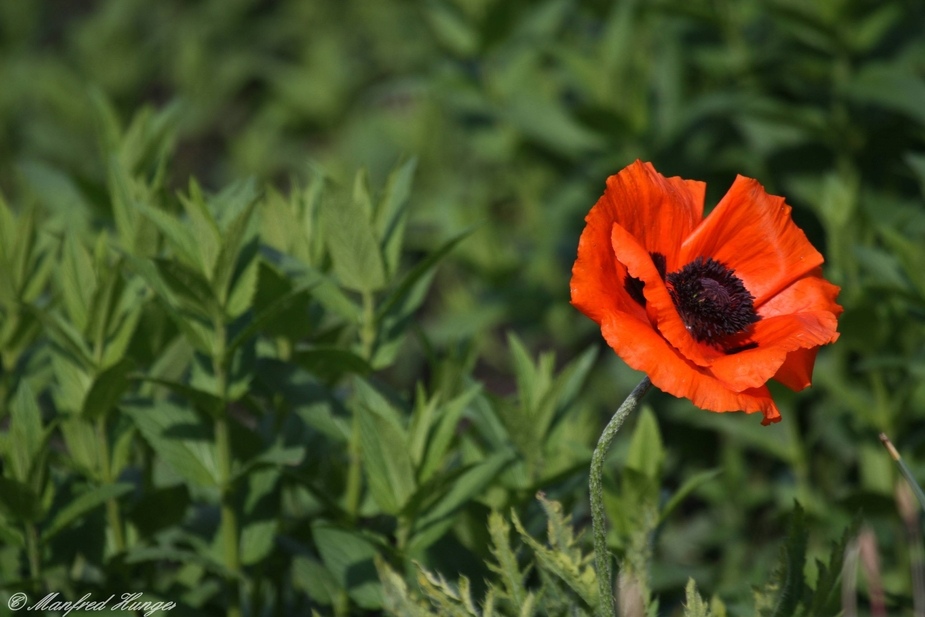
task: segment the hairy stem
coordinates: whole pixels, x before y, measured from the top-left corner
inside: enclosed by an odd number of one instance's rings
[[[602,475],[605,456],[613,440],[629,413],[635,409],[642,398],[652,385],[647,376],[636,387],[618,409],[606,426],[592,455],[590,473],[590,497],[595,557],[599,594],[599,605],[598,612],[600,617],[615,617],[616,613],[613,590],[613,574],[610,556],[607,549]]]

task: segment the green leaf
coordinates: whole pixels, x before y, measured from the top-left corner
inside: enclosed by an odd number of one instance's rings
[[[240,548],[240,558],[242,565],[251,565],[256,564],[264,560],[272,550],[278,530],[278,522],[274,519],[254,521],[246,524],[241,531]]]
[[[410,456],[408,437],[395,411],[385,399],[370,386],[358,380],[357,399],[354,408],[358,418],[360,430],[360,445],[363,461],[363,469],[367,477],[372,495],[382,510],[389,514],[397,514],[415,491],[415,475]]]
[[[84,246],[79,243],[72,234],[67,234],[64,239],[60,264],[59,275],[57,280],[64,306],[71,321],[79,332],[83,333],[87,332],[90,317],[91,301],[97,286],[97,277],[93,267],[93,261],[91,256]]]
[[[56,311],[47,311],[30,305],[30,309],[52,336],[53,340],[70,359],[76,365],[85,370],[95,366],[92,354],[81,334]]]
[[[161,300],[161,304],[174,323],[181,331],[186,339],[195,350],[207,355],[211,355],[213,351],[214,336],[213,325],[202,315],[181,310],[175,306],[174,296],[158,273],[153,261],[144,259],[139,259],[129,256],[128,261],[133,271],[139,275],[154,291]]]
[[[189,196],[180,195],[179,198],[185,210],[196,244],[198,256],[197,263],[201,265],[200,272],[211,280],[217,262],[222,240],[222,235],[212,213],[207,205],[201,189],[195,179],[190,179]]]
[[[13,479],[0,476],[0,494],[4,495],[0,502],[0,510],[20,522],[38,522],[43,516],[41,500],[38,494],[27,484]]]
[[[247,311],[251,309],[257,286],[259,270],[259,261],[257,257],[256,244],[253,244],[253,251],[249,251],[250,255],[246,255],[243,267],[231,281],[231,289],[224,304],[224,312],[226,319],[230,321],[237,318]]]
[[[520,569],[518,561],[510,542],[510,526],[499,512],[493,511],[489,517],[488,529],[492,542],[490,549],[492,554],[497,562],[497,565],[489,564],[489,568],[500,576],[506,593],[510,598],[516,610],[522,608],[526,600],[525,575]]]
[[[144,203],[136,201],[134,204],[137,210],[153,223],[168,240],[175,255],[182,261],[185,266],[202,275],[206,272],[202,259],[198,243],[190,228],[174,216]]]
[[[81,416],[89,420],[94,420],[99,417],[107,415],[114,408],[121,398],[122,394],[128,389],[128,375],[135,363],[129,358],[125,358],[96,376],[83,402]]]
[[[660,475],[665,456],[665,452],[656,417],[650,406],[644,405],[636,425],[627,458],[626,466],[631,469],[635,469],[651,479],[658,479]]]
[[[808,534],[804,512],[800,504],[795,504],[790,525],[787,542],[781,549],[779,562],[769,581],[761,591],[756,592],[756,610],[763,617],[790,617],[794,614],[806,591],[804,572]]]
[[[217,300],[213,294],[209,283],[206,279],[194,270],[175,260],[163,259],[155,259],[153,262],[160,278],[178,301],[182,307],[197,314],[213,320],[220,319],[223,314]]]
[[[231,294],[231,286],[234,274],[245,243],[257,203],[255,191],[250,191],[238,194],[240,198],[250,200],[223,230],[221,249],[212,278],[219,299],[224,304]],[[251,259],[256,259],[256,251],[253,252]],[[247,264],[244,268],[245,270],[254,264]]]
[[[23,380],[20,383],[11,406],[10,428],[11,466],[14,478],[24,483],[29,483],[34,473],[36,464],[48,435],[43,428],[41,413],[38,407],[33,393],[27,381]]]
[[[65,506],[56,512],[42,534],[42,540],[46,542],[79,518],[94,509],[111,499],[115,499],[133,489],[132,485],[127,483],[119,483],[95,487],[70,500]]]
[[[20,549],[25,548],[25,539],[21,531],[11,526],[0,515],[0,543],[9,546]],[[3,509],[0,505],[0,512],[1,514]]]
[[[336,275],[344,287],[369,294],[380,289],[386,284],[386,273],[383,259],[371,220],[363,207],[355,201],[341,196],[327,198],[321,207],[321,220]]]
[[[562,516],[560,507],[547,509],[547,515],[551,514],[559,520],[549,522],[550,542],[554,543],[552,549],[546,547],[529,535],[512,509],[512,522],[523,540],[533,551],[540,568],[559,578],[584,602],[584,610],[590,611],[598,606],[598,591],[596,575],[587,558],[581,556],[577,550],[571,549],[570,542],[566,542],[564,547],[561,543],[561,530],[570,526],[569,520]]]
[[[221,399],[212,393],[196,388],[186,383],[165,379],[141,375],[138,378],[143,381],[154,383],[165,387],[187,399],[198,410],[209,417],[217,417],[221,410],[223,404]]]
[[[342,588],[338,583],[333,573],[318,561],[310,557],[302,555],[298,555],[293,559],[292,568],[293,586],[307,594],[309,598],[321,605],[330,606]]]
[[[352,600],[364,609],[379,609],[382,605],[381,592],[374,561],[377,552],[375,546],[367,539],[355,532],[338,528],[322,521],[317,521],[312,526],[312,535],[322,560],[327,569],[333,576],[340,588],[345,589]]]
[[[323,380],[333,383],[346,374],[366,375],[372,372],[372,367],[360,356],[350,351],[335,347],[320,347],[309,349],[300,349],[293,354],[292,359],[306,370]]]
[[[698,592],[694,580],[690,578],[685,588],[685,604],[684,617],[711,617],[711,612],[709,608]]]
[[[669,499],[661,509],[659,516],[659,524],[665,521],[675,508],[681,504],[685,498],[702,485],[715,478],[723,472],[720,467],[715,469],[707,470],[696,473],[686,480],[681,486]]]
[[[428,433],[429,439],[423,440],[421,445],[427,448],[419,466],[419,477],[422,482],[428,481],[439,468],[447,454],[450,445],[457,432],[460,421],[464,412],[482,390],[481,384],[474,384],[468,389],[450,401],[439,407],[435,415],[436,428]]]
[[[414,313],[423,302],[433,277],[436,266],[444,256],[474,230],[469,229],[454,237],[413,267],[403,278],[377,310],[376,321],[379,327],[372,363],[375,368],[381,368],[390,364],[398,350],[404,335],[411,322]]]
[[[381,247],[387,273],[391,276],[396,275],[399,265],[406,223],[408,216],[408,204],[413,176],[416,166],[416,159],[412,158],[391,172],[389,176],[375,212],[375,226],[377,235],[381,242]]]
[[[459,511],[469,502],[481,494],[516,455],[513,451],[494,453],[481,462],[470,467],[453,480],[446,493],[427,507],[422,516],[415,519],[412,532],[412,537],[407,549],[410,554],[416,554],[432,544],[445,534],[452,526]]]
[[[203,424],[193,411],[162,400],[156,404],[140,405],[126,405],[125,410],[138,428],[142,435],[158,456],[190,483],[201,486],[219,486],[219,471],[212,430]]]
[[[331,278],[313,267],[298,261],[289,256],[264,247],[262,252],[268,260],[275,265],[289,278],[297,285],[304,288],[311,288],[313,297],[327,309],[347,320],[354,323],[359,321],[361,317],[360,309],[337,285]]]
[[[227,354],[232,354],[242,345],[257,334],[261,328],[268,326],[280,314],[308,299],[310,287],[300,286],[275,299],[269,304],[265,306],[248,322],[246,326],[233,337],[227,348]]]

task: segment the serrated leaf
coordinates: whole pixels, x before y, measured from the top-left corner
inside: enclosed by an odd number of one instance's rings
[[[805,514],[800,504],[795,504],[791,520],[787,543],[781,547],[779,562],[770,579],[761,592],[756,595],[756,608],[762,617],[792,617],[805,594],[805,577],[804,572],[808,533],[805,520]]]
[[[58,284],[65,309],[71,321],[79,332],[83,333],[87,331],[91,306],[91,299],[97,286],[97,277],[94,271],[92,257],[85,247],[76,240],[73,235],[67,234],[64,239],[58,279]]]
[[[515,553],[510,544],[510,526],[499,512],[493,511],[489,517],[488,529],[492,541],[491,552],[497,562],[497,566],[489,564],[491,569],[500,575],[505,592],[510,598],[515,608],[522,609],[526,601],[525,595],[524,574],[520,569]]]
[[[409,543],[408,552],[414,554],[432,544],[448,531],[455,521],[455,517],[463,506],[482,493],[515,456],[513,451],[494,453],[479,463],[473,465],[455,478],[448,490],[442,497],[431,504],[414,522],[412,533],[412,539]]]
[[[30,306],[31,311],[51,334],[54,342],[59,346],[64,353],[68,355],[73,363],[86,371],[95,366],[91,352],[81,334],[66,320],[58,313],[54,311],[49,312],[36,307]]]
[[[263,561],[269,554],[273,547],[278,528],[278,522],[274,519],[254,521],[246,524],[241,531],[240,548],[240,557],[242,565],[252,565]]]
[[[660,477],[661,469],[665,455],[664,447],[657,421],[654,413],[649,405],[644,405],[636,425],[631,442],[626,464],[628,468],[637,470],[649,478],[656,479]]]
[[[532,549],[540,568],[554,575],[567,585],[585,604],[585,610],[589,611],[598,607],[598,592],[596,575],[593,569],[585,563],[585,559],[577,560],[573,555],[557,550],[552,550],[542,545],[527,533],[515,512],[512,509],[512,521],[516,529],[525,543]]]
[[[326,242],[331,255],[334,271],[343,286],[359,292],[372,293],[382,288],[386,283],[386,273],[383,259],[371,220],[363,207],[354,200],[339,196],[328,196],[322,205],[321,212],[321,220]]]
[[[224,303],[227,298],[230,305],[230,297],[233,293],[231,287],[233,277],[241,255],[257,203],[255,193],[242,194],[240,198],[250,200],[223,230],[221,248],[215,267],[212,279],[220,301]],[[256,259],[256,251],[252,252],[251,260]],[[248,264],[244,266],[245,270],[255,264]],[[241,276],[237,282],[240,284]]]
[[[416,166],[416,159],[412,158],[390,173],[375,212],[375,227],[379,238],[387,272],[390,276],[394,276],[398,269],[403,241],[411,186]]]
[[[92,384],[83,401],[81,413],[82,417],[88,420],[94,420],[99,417],[107,415],[116,405],[128,387],[128,375],[135,363],[129,358],[125,358],[95,376]]]
[[[162,401],[155,404],[141,406],[135,405],[126,405],[125,410],[138,428],[142,435],[158,456],[189,482],[201,486],[219,486],[220,476],[212,431],[204,425],[193,411],[175,405],[166,401]]]
[[[141,202],[135,201],[134,205],[136,209],[155,225],[167,239],[175,255],[183,262],[185,266],[202,275],[205,271],[196,239],[188,227],[172,215]]]
[[[178,261],[166,259],[155,259],[153,261],[158,275],[163,282],[183,308],[213,320],[221,319],[222,312],[218,302],[213,294],[208,281],[200,274]]]
[[[296,555],[292,563],[292,581],[295,588],[303,591],[315,602],[329,607],[333,602],[341,588],[334,576],[323,564],[313,558],[302,555]]]
[[[435,272],[435,267],[446,254],[474,230],[469,229],[456,236],[417,264],[406,274],[377,310],[376,317],[378,332],[372,363],[375,368],[383,368],[392,362],[414,313],[423,302]]]
[[[263,254],[269,261],[277,266],[288,277],[299,286],[312,289],[312,296],[327,309],[347,320],[354,323],[359,321],[361,314],[360,308],[342,291],[332,279],[320,271],[279,252],[263,247]]]
[[[194,349],[206,355],[211,355],[213,351],[214,335],[212,328],[213,324],[206,321],[204,316],[180,310],[174,303],[174,297],[170,290],[159,275],[155,266],[151,260],[139,259],[129,256],[128,261],[132,268],[154,291],[160,299],[163,307],[171,319]]]
[[[690,578],[685,588],[685,604],[684,617],[711,617],[711,611],[698,592],[694,580]]]
[[[227,354],[232,354],[242,345],[251,338],[255,336],[259,330],[272,322],[274,318],[296,304],[308,298],[311,287],[300,286],[275,299],[252,318],[242,330],[235,334],[227,348]]]
[[[360,445],[363,461],[363,469],[368,480],[371,493],[383,511],[390,514],[397,514],[415,491],[415,476],[409,450],[408,437],[391,405],[369,385],[359,382],[358,399],[355,405],[355,412],[358,416],[360,431]]]
[[[370,541],[353,531],[338,528],[322,521],[317,521],[312,526],[312,536],[323,562],[341,588],[346,590],[351,599],[364,609],[377,609],[382,607],[382,598],[374,561],[377,552],[375,547]]]
[[[10,409],[10,426],[9,430],[11,454],[11,465],[14,478],[24,483],[28,483],[33,474],[34,468],[47,436],[46,432],[43,428],[41,413],[29,384],[25,380],[20,383]]]
[[[202,265],[200,272],[211,280],[218,258],[222,239],[222,235],[212,213],[209,209],[201,189],[195,179],[190,179],[189,195],[185,196],[181,194],[179,198],[184,208],[195,239],[198,256],[197,262]]]
[[[257,247],[255,243],[251,252],[246,256],[247,260],[238,274],[232,278],[231,289],[224,304],[224,312],[227,320],[231,321],[237,318],[247,311],[251,309],[257,286],[259,267],[259,262],[257,258]]]
[[[42,533],[42,540],[46,542],[73,522],[90,511],[102,505],[111,499],[115,499],[132,490],[133,486],[127,483],[118,483],[95,487],[73,498],[62,508],[56,512]]]

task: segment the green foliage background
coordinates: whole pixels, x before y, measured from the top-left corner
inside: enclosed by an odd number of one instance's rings
[[[500,612],[523,604],[514,570],[550,611],[592,610],[580,590],[590,534],[542,537],[558,501],[579,530],[589,527],[586,484],[591,449],[605,420],[639,379],[604,346],[596,327],[568,304],[568,280],[584,215],[603,190],[605,177],[640,157],[663,173],[708,181],[708,204],[717,202],[737,173],[754,177],[794,206],[794,217],[827,258],[826,276],[842,287],[841,340],[820,353],[811,391],[774,390],[785,421],[764,429],[753,416],[711,414],[657,393],[616,442],[608,479],[611,544],[652,614],[680,615],[688,577],[732,615],[795,614],[796,596],[768,608],[776,588],[754,597],[775,569],[795,499],[801,504],[809,586],[825,582],[813,558],[825,558],[858,511],[876,538],[890,614],[912,614],[910,566],[918,547],[895,496],[897,473],[876,439],[881,430],[892,436],[917,477],[925,478],[925,9],[913,0],[754,1],[290,0],[48,0],[0,3],[0,486],[0,595],[57,591],[68,599],[134,591],[180,604],[171,614],[376,614],[408,588],[432,589],[466,575],[476,597],[498,588]],[[527,548],[512,557],[507,520]],[[861,614],[868,609],[864,576],[860,576]]]

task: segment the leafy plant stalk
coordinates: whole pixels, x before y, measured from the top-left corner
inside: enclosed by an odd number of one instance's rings
[[[607,549],[602,475],[605,456],[613,440],[629,413],[635,409],[642,398],[652,385],[647,376],[634,389],[615,413],[605,428],[592,455],[590,473],[590,497],[595,557],[599,595],[599,605],[598,612],[601,617],[615,617],[616,613],[613,594],[613,574],[611,562]]]
[[[38,584],[41,574],[40,544],[38,530],[36,524],[30,521],[25,524],[25,536],[29,565],[30,578]]]
[[[240,572],[239,533],[232,483],[232,458],[228,412],[227,390],[226,331],[224,324],[216,323],[216,345],[213,358],[213,368],[216,380],[218,393],[222,403],[218,419],[215,424],[215,434],[221,497],[221,514],[220,523],[224,552],[224,564],[228,571],[228,586],[229,600],[227,617],[241,617],[241,612],[238,577]]]
[[[96,434],[101,466],[101,475],[102,483],[107,486],[113,483],[112,465],[111,456],[108,440],[106,421],[105,415],[98,418],[96,426]],[[108,522],[113,534],[113,540],[116,553],[123,553],[125,549],[125,540],[119,505],[116,498],[111,498],[106,501],[106,509]]]

